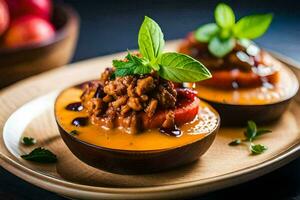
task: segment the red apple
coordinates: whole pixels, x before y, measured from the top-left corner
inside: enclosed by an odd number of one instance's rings
[[[11,47],[11,48],[27,46],[28,45],[41,42],[46,40],[54,36],[55,32],[55,31],[52,25],[47,21],[41,18],[34,16],[24,16],[12,22],[7,32],[4,36],[4,43],[7,47]]]
[[[6,2],[4,0],[0,0],[0,34],[1,36],[6,29],[7,29],[9,22],[9,17],[8,8]]]
[[[10,12],[12,17],[15,18],[26,15],[35,15],[43,18],[47,20],[49,20],[51,16],[52,8],[52,1],[50,0],[6,0],[7,3],[9,7]]]

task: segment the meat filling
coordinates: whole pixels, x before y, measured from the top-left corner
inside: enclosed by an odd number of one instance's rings
[[[164,110],[168,111],[166,118],[162,125],[165,128],[172,128],[175,126],[174,113],[177,93],[172,82],[162,79],[154,73],[145,75],[136,75],[120,77],[115,77],[115,79],[111,79],[113,72],[113,68],[107,68],[101,76],[99,80],[91,82],[85,85],[81,100],[84,107],[87,111],[91,119],[91,122],[96,125],[111,128],[122,126],[132,133],[136,133],[144,129],[139,121],[143,117],[138,117],[143,114],[146,114],[149,120],[155,114],[157,110]]]

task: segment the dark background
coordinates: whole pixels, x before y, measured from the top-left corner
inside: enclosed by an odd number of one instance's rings
[[[126,50],[127,49],[137,48],[137,36],[139,27],[143,19],[144,15],[148,15],[159,23],[163,30],[166,40],[175,39],[184,37],[187,33],[203,23],[209,22],[213,20],[213,10],[218,1],[212,0],[203,1],[199,0],[187,0],[183,1],[159,0],[152,1],[134,0],[109,0],[105,1],[93,0],[60,0],[60,2],[64,2],[72,5],[79,13],[81,17],[81,31],[76,52],[72,62],[89,58]],[[235,11],[238,19],[242,16],[250,14],[271,12],[275,14],[273,22],[269,31],[261,38],[256,41],[263,47],[269,49],[274,50],[300,61],[300,1],[285,0],[277,1],[269,1],[249,0],[245,1],[237,0],[235,1],[222,1],[229,3]],[[282,168],[247,183],[210,193],[197,198],[206,200],[219,199],[277,199],[300,200],[300,158],[294,161]],[[54,194],[31,185],[0,168],[0,199],[7,199],[60,200],[65,199]]]

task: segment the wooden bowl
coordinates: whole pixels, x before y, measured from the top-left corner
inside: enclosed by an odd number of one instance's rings
[[[282,101],[270,104],[258,105],[241,105],[227,104],[205,100],[207,102],[216,109],[219,113],[222,121],[222,125],[227,126],[245,126],[249,120],[253,120],[258,124],[263,124],[272,122],[280,118],[285,111],[289,105],[292,99],[292,97],[289,98]]]
[[[222,125],[229,126],[245,126],[248,120],[252,120],[259,124],[263,124],[272,122],[280,118],[287,109],[290,103],[293,98],[297,94],[299,87],[299,83],[297,78],[293,71],[286,66],[281,64],[283,68],[284,67],[288,74],[288,77],[293,84],[292,84],[288,95],[282,99],[278,101],[270,103],[262,104],[254,105],[256,104],[238,104],[219,102],[214,101],[199,97],[207,102],[216,109],[219,113],[222,121]],[[198,92],[201,92],[200,88]]]
[[[107,171],[122,174],[140,174],[151,173],[159,171],[167,170],[171,168],[178,167],[195,161],[208,150],[214,140],[220,125],[220,117],[214,109],[208,105],[210,110],[214,112],[217,116],[217,125],[208,133],[204,137],[183,145],[174,147],[156,150],[125,150],[106,148],[108,147],[97,146],[83,141],[66,131],[60,124],[57,119],[57,114],[55,108],[55,116],[61,137],[72,153],[82,161],[93,167]],[[59,94],[54,105],[57,105],[57,101],[60,96]]]
[[[52,21],[56,29],[55,37],[40,43],[29,45],[25,47],[15,48],[0,47],[0,88],[2,88],[17,81],[25,78],[63,65],[69,62],[73,55],[77,39],[79,23],[79,18],[76,12],[68,6],[63,5],[54,6]]]

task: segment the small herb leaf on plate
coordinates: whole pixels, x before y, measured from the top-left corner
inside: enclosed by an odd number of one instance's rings
[[[196,39],[201,42],[209,42],[219,31],[219,27],[214,23],[208,23],[210,24],[206,24],[200,27],[196,30],[195,35]]]
[[[215,10],[215,19],[218,25],[223,28],[227,28],[232,27],[235,23],[235,16],[233,11],[230,6],[227,5],[223,3],[219,3],[221,4],[218,4]]]
[[[270,133],[271,131],[267,129],[258,129],[256,123],[253,121],[249,120],[247,123],[247,126],[245,131],[244,132],[245,139],[241,140],[242,139],[238,139],[234,140],[227,145],[232,146],[236,146],[242,143],[247,143],[252,154],[256,154],[254,155],[260,154],[267,150],[267,147],[261,144],[253,144],[252,141],[256,139],[260,136],[267,133]]]
[[[35,162],[44,163],[54,163],[58,160],[57,159],[56,155],[51,152],[51,151],[41,147],[37,147],[39,148],[36,148],[28,154],[24,155],[21,155],[22,158],[26,160]]]
[[[264,134],[272,132],[271,130],[265,129],[258,129],[256,134],[256,138],[257,137]]]
[[[244,133],[245,136],[248,141],[252,141],[256,136],[257,132],[257,127],[255,123],[255,122],[250,120],[250,121],[247,122],[247,127],[245,132]]]
[[[143,22],[139,31],[138,38],[138,42],[140,53],[146,58],[151,61],[156,59],[162,52],[165,44],[164,37],[163,33],[162,33],[161,29],[157,23],[149,17],[145,16],[145,18]]]
[[[226,39],[222,39],[216,36],[210,41],[210,42],[208,46],[209,51],[215,56],[218,57],[222,57],[226,55],[233,50],[233,49],[235,45],[235,40],[232,38]]]
[[[236,146],[242,143],[241,139],[236,139],[232,141],[227,145],[232,146]]]
[[[259,144],[254,145],[256,144],[251,144],[250,147],[251,153],[255,155],[260,154],[267,150],[267,147],[263,145]]]
[[[260,15],[256,15],[246,16],[240,19],[236,24],[233,29],[235,36],[239,38],[254,39],[259,37],[263,35],[266,31],[271,23],[273,16],[272,14],[262,14]]]
[[[195,82],[207,79],[211,77],[211,75],[209,71],[198,61],[191,57],[183,54],[172,52],[170,53],[165,53],[161,55],[158,61],[158,63],[160,66],[160,70],[158,71],[159,75],[165,79],[176,82]]]
[[[31,137],[26,137],[26,136],[22,138],[22,143],[26,146],[30,146],[36,144],[36,140],[35,139]]]

